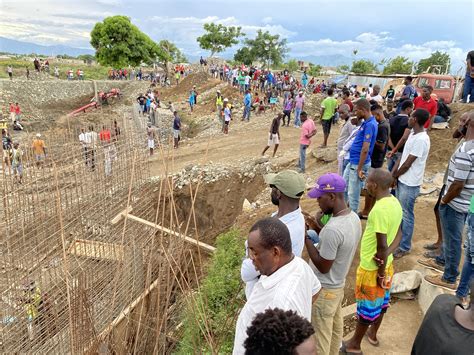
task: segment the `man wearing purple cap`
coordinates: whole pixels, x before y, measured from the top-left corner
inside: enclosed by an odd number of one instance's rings
[[[316,247],[308,235],[305,241],[305,245],[311,260],[310,265],[322,286],[320,296],[313,305],[312,322],[316,331],[316,337],[319,354],[338,354],[343,334],[342,302],[344,295],[345,280],[361,237],[362,232],[360,220],[357,214],[346,206],[344,195],[346,184],[344,180],[340,175],[333,173],[328,173],[321,176],[317,181],[315,187],[307,194],[311,198],[315,198],[324,214],[333,215],[322,229],[319,235],[319,242]],[[315,220],[307,216],[306,223],[310,228],[314,226]]]

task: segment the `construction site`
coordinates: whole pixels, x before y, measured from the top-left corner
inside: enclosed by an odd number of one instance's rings
[[[25,152],[23,184],[18,184],[8,166],[1,168],[2,202],[0,206],[0,353],[111,353],[174,353],[183,331],[182,312],[194,299],[215,248],[216,236],[233,228],[241,231],[242,246],[249,228],[256,220],[274,212],[269,189],[264,183],[263,175],[284,168],[294,168],[298,157],[299,129],[281,128],[282,141],[278,155],[273,158],[259,156],[265,145],[269,126],[276,112],[269,111],[246,122],[240,121],[242,98],[237,89],[197,69],[175,86],[158,89],[162,106],[158,111],[157,132],[159,144],[151,157],[146,146],[147,119],[138,113],[136,97],[149,88],[149,82],[108,82],[24,81],[4,82],[2,88],[2,109],[10,101],[18,101],[23,106],[25,131],[12,133]],[[424,243],[436,236],[433,209],[448,160],[455,144],[447,130],[431,132],[432,145],[422,195],[415,207],[416,218],[427,223],[416,223],[413,254],[394,264],[397,272],[414,269]],[[395,329],[390,336],[396,339],[409,333],[408,349],[426,310],[416,302],[399,300],[393,307],[399,311],[385,326]],[[317,150],[323,134],[318,127],[312,154],[308,157],[306,179],[308,189],[322,172],[336,171],[336,134],[331,135],[328,149]],[[113,127],[114,120],[120,131],[111,142],[94,148],[92,161],[87,161],[78,139],[81,129],[89,125]],[[223,135],[215,111],[215,93],[219,89],[235,108],[235,119],[231,124],[228,137]],[[75,109],[89,103],[96,90],[109,90],[113,88],[121,89],[121,97],[110,100],[108,104],[77,115],[68,115]],[[184,121],[183,138],[178,149],[172,149],[172,114],[166,105],[172,101]],[[38,132],[47,146],[47,159],[37,167],[30,145]],[[358,263],[357,255],[347,279],[344,306],[349,307],[354,303],[355,268]],[[312,117],[319,117],[321,95],[312,93],[305,108]],[[198,104],[191,115],[186,101],[188,92],[195,84],[199,93]],[[473,107],[456,103],[451,105],[453,116],[450,126],[456,127],[460,115]],[[303,209],[313,214],[318,208],[317,203],[305,197],[301,200]],[[397,318],[410,320],[406,330],[396,326]],[[355,312],[347,311],[347,333],[351,331],[350,319]],[[199,346],[189,352],[201,353]],[[243,304],[242,298],[233,301]]]

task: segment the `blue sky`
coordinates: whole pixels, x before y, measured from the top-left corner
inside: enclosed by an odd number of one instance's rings
[[[462,66],[467,51],[474,49],[474,2],[470,0],[410,0],[387,1],[345,0],[302,1],[294,0],[215,1],[199,0],[187,1],[143,0],[130,1],[122,0],[45,0],[1,0],[0,11],[0,36],[42,44],[62,44],[77,47],[89,47],[89,33],[95,23],[107,16],[119,14],[131,17],[133,23],[155,40],[168,39],[176,43],[186,55],[204,55],[209,54],[200,49],[195,39],[203,33],[202,25],[208,21],[228,25],[242,26],[244,32],[251,38],[259,28],[287,38],[290,50],[289,57],[296,58],[310,55],[314,56],[338,54],[350,57],[353,49],[359,50],[358,56],[376,61],[398,55],[403,55],[415,60],[428,56],[434,50],[448,51],[452,56],[453,69]],[[225,55],[231,55],[237,48],[231,48]]]

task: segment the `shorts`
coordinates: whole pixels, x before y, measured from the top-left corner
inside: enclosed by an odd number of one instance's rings
[[[269,133],[268,142],[268,146],[274,145],[278,145],[280,143],[279,140],[278,134],[275,134]]]
[[[12,164],[12,168],[14,172],[14,173],[18,173],[21,176],[23,172],[23,166],[20,162],[19,164]]]
[[[323,132],[325,135],[329,135],[331,130],[332,120],[333,119],[329,119],[325,120],[324,119],[320,122],[322,123]]]
[[[270,104],[276,104],[277,103],[277,99],[275,98],[270,98]]]
[[[180,130],[173,129],[173,137],[176,139],[178,139],[180,135]]]
[[[153,149],[155,148],[155,143],[154,139],[148,139],[148,148]]]
[[[35,157],[36,161],[41,161],[45,159],[45,155],[41,154],[35,154]]]
[[[224,121],[224,125],[227,126],[229,125],[230,121]]]
[[[390,289],[383,289],[377,284],[378,270],[365,270],[359,266],[356,273],[355,295],[357,307],[357,316],[360,323],[367,325],[374,323],[379,318],[381,314],[385,313],[389,306],[390,296]],[[393,277],[393,265],[391,265],[386,268],[385,273],[388,276]]]

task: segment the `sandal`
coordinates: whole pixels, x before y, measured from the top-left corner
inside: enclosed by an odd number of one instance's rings
[[[430,250],[424,253],[423,254],[424,257],[430,259],[434,259],[439,256],[439,253],[437,251],[433,250]]]
[[[353,352],[347,351],[345,342],[342,342],[342,344],[340,350],[339,349],[340,353],[341,353],[349,355],[363,355],[363,353],[362,351],[358,352]]]
[[[379,342],[378,340],[374,340],[371,338],[366,334],[365,335],[365,336],[367,340],[372,346],[377,347],[381,344]]]
[[[422,247],[425,249],[430,250],[438,250],[439,248],[439,246],[435,243],[431,243],[433,244],[426,244]]]

